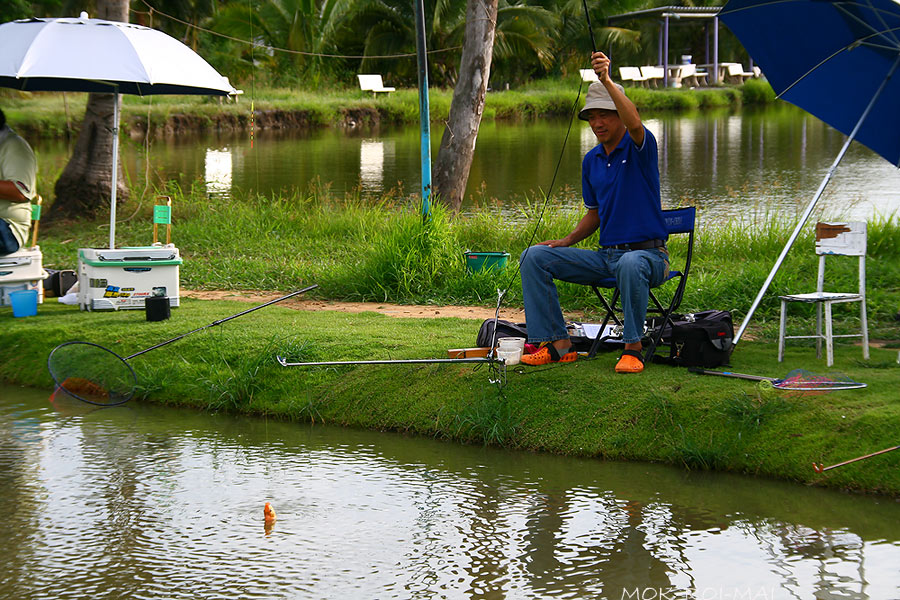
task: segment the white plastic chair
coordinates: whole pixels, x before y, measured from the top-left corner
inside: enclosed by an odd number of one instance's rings
[[[705,85],[705,78],[697,70],[697,66],[694,64],[686,64],[681,65],[680,74],[680,81],[682,85],[686,85],[689,87],[700,87],[701,85]]]
[[[816,253],[819,257],[819,261],[816,292],[781,296],[781,309],[778,351],[778,362],[783,361],[785,339],[816,339],[817,358],[821,358],[821,344],[825,341],[827,366],[833,366],[833,338],[838,337],[862,337],[863,359],[869,359],[868,337],[866,307],[866,289],[865,266],[867,235],[867,226],[865,222],[836,223],[825,223],[821,222],[816,224]],[[828,256],[855,256],[859,258],[858,273],[858,290],[854,292],[825,292],[825,261]],[[786,336],[786,307],[790,302],[816,303],[816,335]],[[832,315],[832,304],[860,302],[860,311],[861,331],[857,334],[833,334]],[[825,333],[822,332],[822,313],[824,307]]]
[[[664,69],[662,67],[652,66],[642,66],[640,69],[641,74],[649,83],[653,87],[658,87],[659,82],[663,82],[665,77]]]
[[[646,79],[641,73],[640,68],[631,66],[633,67],[620,67],[619,72],[620,78],[624,84],[630,82],[637,86],[646,87],[647,83]]]
[[[361,91],[371,91],[375,97],[379,92],[388,93],[395,91],[396,87],[388,87],[384,86],[381,74],[359,74],[357,75]]]
[[[743,66],[739,63],[727,63],[727,69],[726,82],[738,85],[742,84],[755,75],[753,72],[748,72],[744,71]]]
[[[581,81],[589,83],[598,82],[599,78],[593,69],[580,69]]]

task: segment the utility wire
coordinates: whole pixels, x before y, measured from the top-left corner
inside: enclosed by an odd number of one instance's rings
[[[141,1],[148,7],[149,11],[142,11],[131,9],[134,14],[147,15],[152,19],[153,15],[158,15],[205,33],[216,36],[253,47],[257,47],[272,51],[298,55],[326,58],[355,59],[395,59],[416,57],[416,52],[390,55],[347,55],[307,52],[282,48],[239,38],[218,32],[214,30],[202,27],[163,12],[150,5],[146,0]],[[453,47],[426,51],[427,54],[435,54],[460,50],[462,46]]]

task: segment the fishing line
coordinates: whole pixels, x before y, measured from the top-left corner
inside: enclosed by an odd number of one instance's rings
[[[248,11],[250,15],[249,23],[251,42],[250,48],[251,66],[251,95],[249,126],[250,150],[252,151],[254,146],[255,124],[255,73],[256,71],[254,49],[255,45],[252,41],[254,37],[253,34],[253,17],[252,0],[248,0]],[[253,153],[254,161],[256,186],[257,194],[260,192],[259,173],[259,158],[258,153]]]
[[[498,289],[498,299],[495,314],[491,351],[492,355],[497,342],[497,325],[499,318],[499,313],[503,300],[514,282],[519,277],[521,263],[526,256],[528,251],[532,246],[538,230],[542,222],[556,180],[578,107],[584,82],[583,78],[579,78],[579,89],[572,109],[570,113],[570,119],[557,163],[540,212],[528,244],[516,265],[515,271],[509,280],[506,287],[501,293]],[[597,51],[587,3],[587,0],[582,0],[584,10],[591,41],[593,53]],[[488,369],[495,368],[493,364]]]
[[[497,345],[497,325],[499,318],[499,314],[503,301],[512,285],[519,276],[521,264],[535,240],[551,197],[553,188],[563,159],[582,92],[584,83],[582,79],[579,83],[579,89],[570,114],[570,118],[554,171],[536,222],[525,250],[516,263],[515,271],[508,280],[506,287],[502,291],[498,289],[498,297],[495,312],[491,348],[490,352],[492,356]],[[492,376],[491,383],[497,383],[493,378],[496,374],[497,366],[493,362],[487,367]]]

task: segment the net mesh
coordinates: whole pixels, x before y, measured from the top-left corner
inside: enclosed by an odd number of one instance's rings
[[[864,388],[867,384],[857,382],[846,375],[832,374],[823,375],[810,372],[803,369],[792,370],[784,379],[774,381],[773,386],[780,389],[818,391]]]
[[[114,405],[126,402],[134,395],[136,384],[136,376],[128,363],[115,353],[101,346],[85,342],[69,342],[56,347],[51,353],[48,359],[48,369],[56,385],[70,395],[80,400],[96,405]]]

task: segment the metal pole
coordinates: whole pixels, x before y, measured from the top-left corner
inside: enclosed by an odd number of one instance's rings
[[[119,103],[118,86],[114,86],[114,91],[113,95],[114,101],[113,124],[112,131],[113,135],[112,156],[111,198],[110,221],[109,249],[115,249],[117,188],[118,149],[119,141],[118,137],[119,127]]]
[[[423,220],[430,218],[430,197],[432,184],[431,177],[430,109],[429,107],[428,72],[425,35],[425,18],[423,0],[416,0],[416,20],[417,54],[419,92],[421,144],[422,213]]]
[[[719,58],[719,20],[717,15],[713,19],[713,62],[711,71],[708,75],[708,85],[717,85],[719,82],[718,78]]]
[[[657,65],[662,64],[663,42],[663,38],[664,34],[663,29],[663,23],[664,22],[660,21],[660,28],[658,34],[658,52]]]
[[[759,292],[744,319],[733,341],[732,349],[736,346],[747,327],[751,318],[774,277],[780,267],[792,245],[798,236],[800,231],[805,224],[846,152],[874,105],[900,64],[900,57],[898,57],[859,119],[818,189],[813,199],[807,207]]]
[[[359,365],[380,365],[403,364],[443,364],[504,362],[500,359],[496,359],[488,357],[477,357],[453,359],[400,359],[392,360],[388,359],[382,360],[334,361],[312,362],[289,362],[284,357],[276,356],[277,360],[281,366],[286,367],[313,366],[336,366]]]
[[[667,14],[664,20],[663,52],[662,61],[664,72],[664,87],[669,88],[669,18]]]

